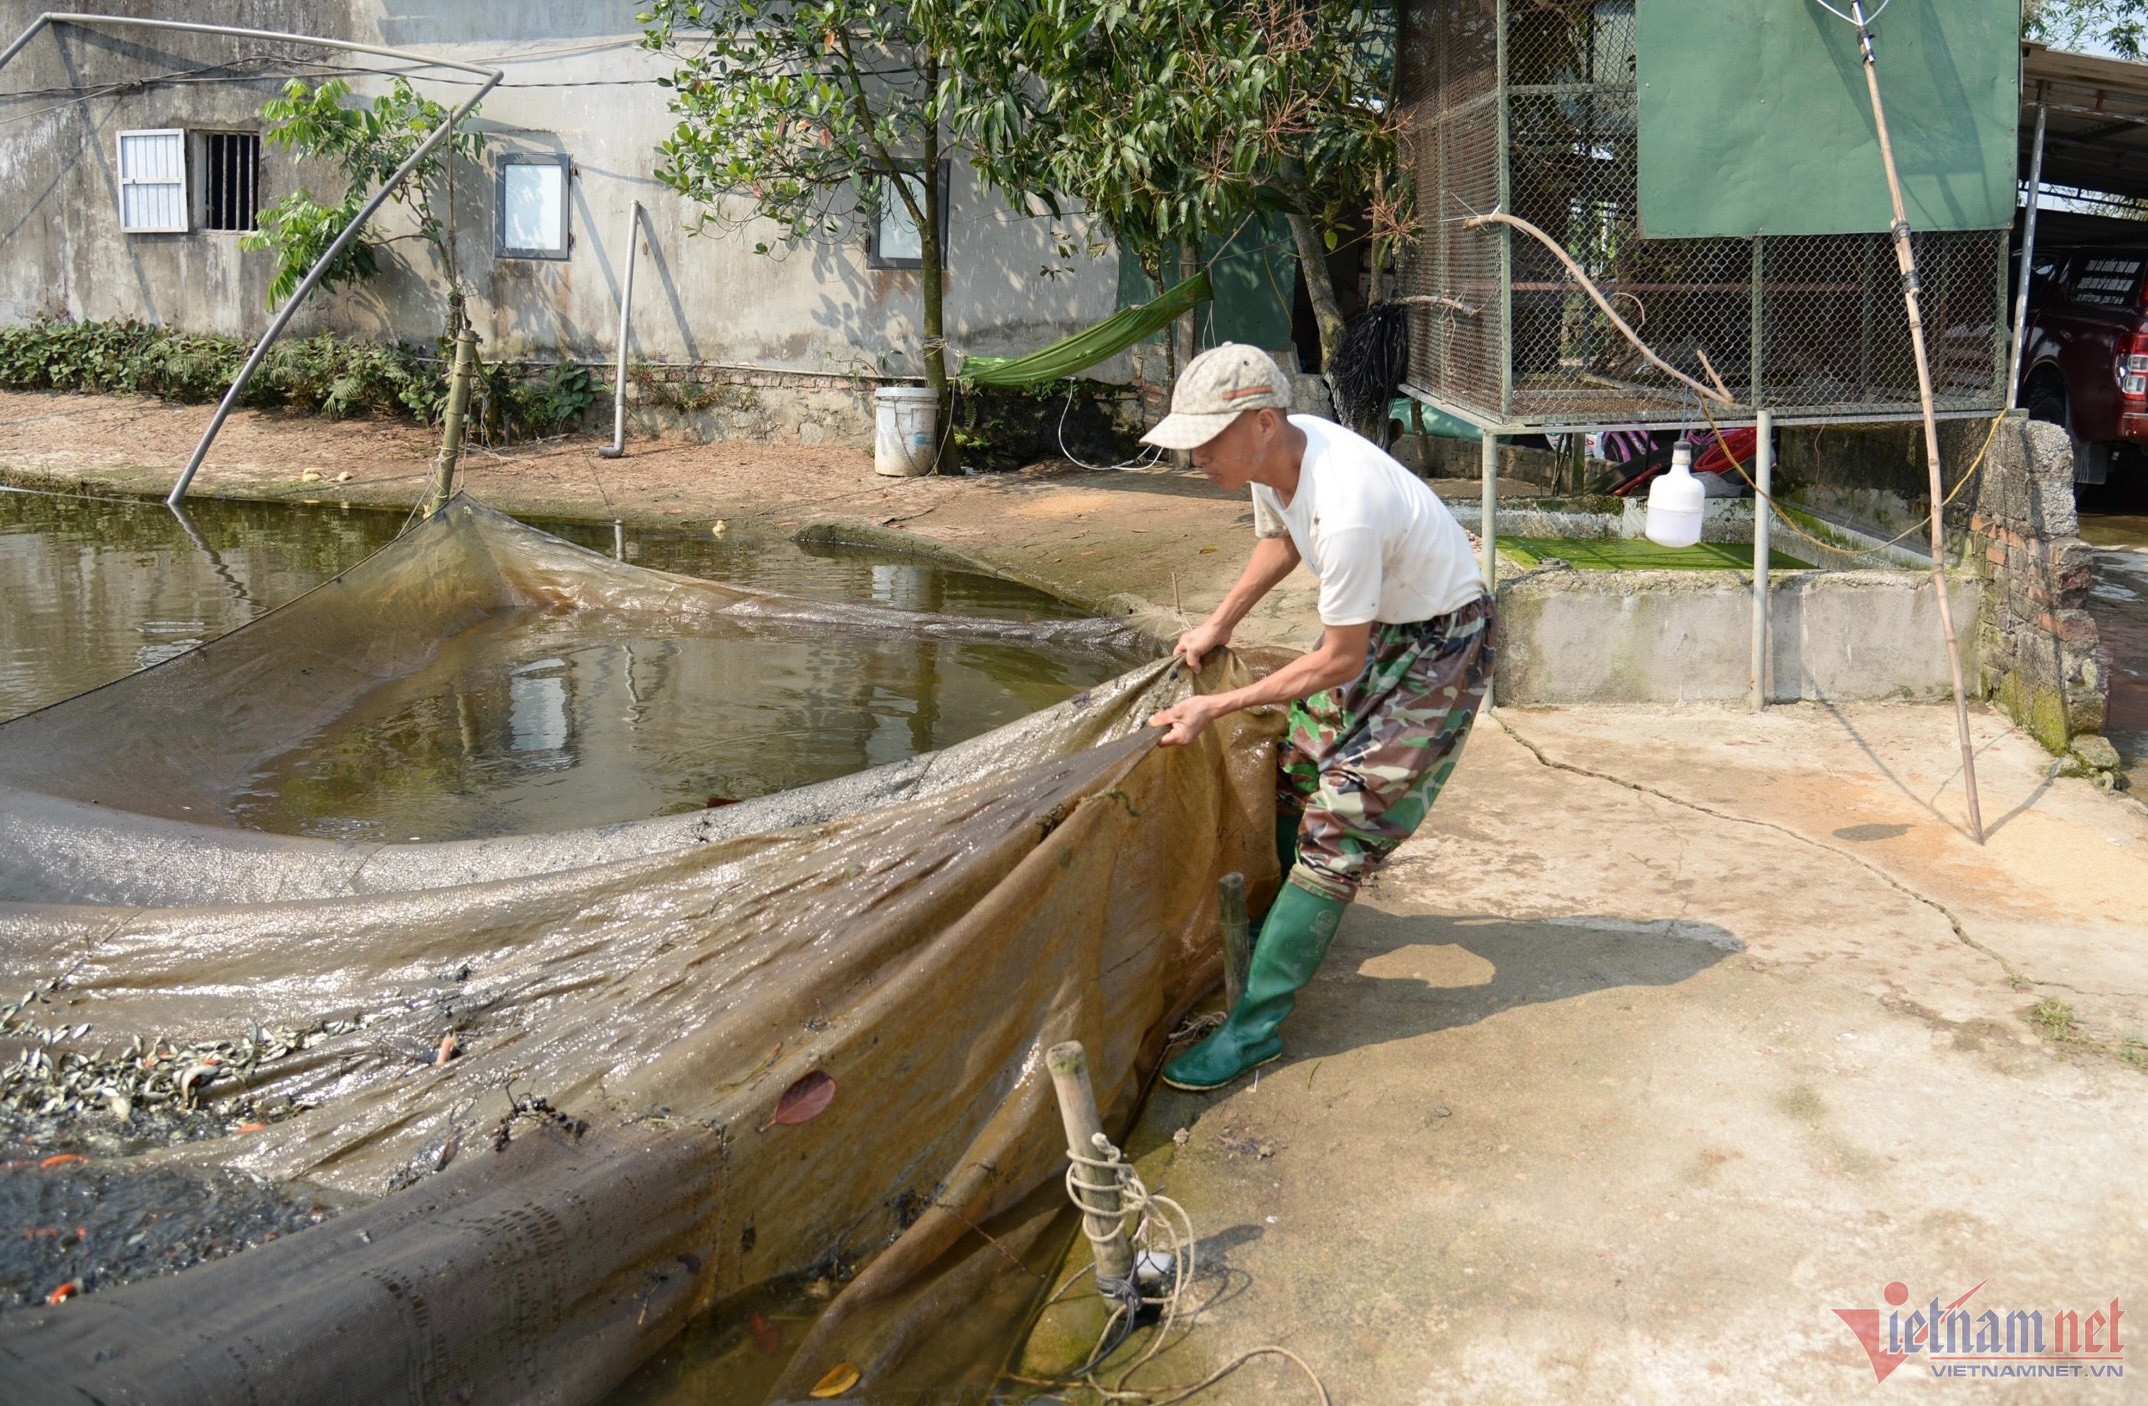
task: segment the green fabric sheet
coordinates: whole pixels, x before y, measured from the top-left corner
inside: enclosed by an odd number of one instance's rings
[[[1642,234],[1651,239],[1886,232],[1893,216],[1854,27],[1810,0],[1637,0],[1638,172]],[[2010,225],[2016,201],[2019,0],[1893,0],[1874,24],[1876,69],[1912,228],[1920,231],[1994,229]]]
[[[1011,387],[1030,386],[1075,375],[1129,347],[1212,296],[1209,274],[1203,271],[1169,289],[1151,302],[1122,310],[1079,333],[1018,358],[965,357],[957,379],[968,385]]]

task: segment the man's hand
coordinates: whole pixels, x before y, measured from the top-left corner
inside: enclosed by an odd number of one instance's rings
[[[1198,671],[1201,667],[1205,656],[1227,644],[1232,630],[1211,620],[1193,628],[1180,636],[1174,647],[1174,654],[1185,659],[1191,669]]]
[[[1155,714],[1148,720],[1150,726],[1160,726],[1166,729],[1159,745],[1172,746],[1190,744],[1218,717],[1232,709],[1218,706],[1218,695],[1195,695]]]

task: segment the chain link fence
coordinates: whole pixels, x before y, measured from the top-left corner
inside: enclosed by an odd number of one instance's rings
[[[1506,226],[1464,229],[1466,218],[1500,209],[1538,226],[1563,247],[1660,356],[1704,382],[1710,365],[1738,400],[1781,413],[1859,419],[1915,413],[1919,392],[1895,258],[1887,234],[1648,240],[1638,212],[1634,0],[1405,0],[1402,92],[1424,229],[1404,280],[1412,314],[1411,385],[1502,426],[1565,427],[1698,420],[1693,393],[1647,365],[1541,243]],[[1930,232],[1913,236],[1936,402],[1942,413],[1994,409],[2005,400],[2007,231]]]

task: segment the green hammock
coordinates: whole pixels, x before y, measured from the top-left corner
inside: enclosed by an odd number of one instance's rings
[[[1017,358],[966,356],[956,379],[970,385],[1007,387],[1028,386],[1073,376],[1150,335],[1213,295],[1209,277],[1205,270],[1173,286],[1148,303],[1120,310],[1105,320],[1060,341]]]

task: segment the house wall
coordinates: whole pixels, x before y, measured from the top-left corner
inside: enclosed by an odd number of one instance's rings
[[[870,381],[919,375],[920,275],[869,267],[863,237],[785,248],[772,225],[731,204],[711,223],[654,178],[658,143],[672,131],[660,56],[640,50],[633,3],[508,3],[504,0],[168,1],[127,12],[327,34],[501,65],[509,76],[486,100],[473,126],[486,140],[481,162],[458,162],[454,201],[455,257],[486,357],[612,359],[630,201],[644,204],[630,352],[649,363],[698,363],[696,375],[752,389],[753,416],[693,416],[705,433],[870,442]],[[298,66],[286,63],[241,82],[160,82],[113,94],[97,89],[252,54],[305,55],[307,51],[255,41],[62,26],[39,37],[6,69],[5,89],[39,95],[0,102],[0,209],[11,276],[0,288],[0,319],[130,317],[246,338],[265,325],[270,255],[238,251],[235,234],[125,235],[118,228],[114,140],[120,129],[159,126],[259,129],[259,107]],[[1052,219],[1027,217],[980,187],[958,159],[951,175],[946,323],[950,354],[1018,355],[1106,316],[1117,306],[1117,259],[1080,253],[1080,223],[1055,222],[1077,248],[1062,258]],[[445,325],[445,277],[421,241],[390,243],[380,275],[309,306],[295,328],[425,343]],[[508,153],[566,153],[575,164],[569,199],[570,257],[556,262],[496,256],[497,158]],[[318,196],[340,194],[339,178],[265,152],[264,202],[308,181]],[[421,92],[451,105],[469,92],[470,76],[445,72],[419,82]],[[19,33],[40,7],[0,0],[5,29]],[[394,62],[332,53],[336,67],[389,66]],[[381,223],[389,235],[409,229],[393,206]],[[1124,357],[1097,369],[1106,380],[1126,378]],[[384,80],[353,79],[361,95],[384,90]]]

